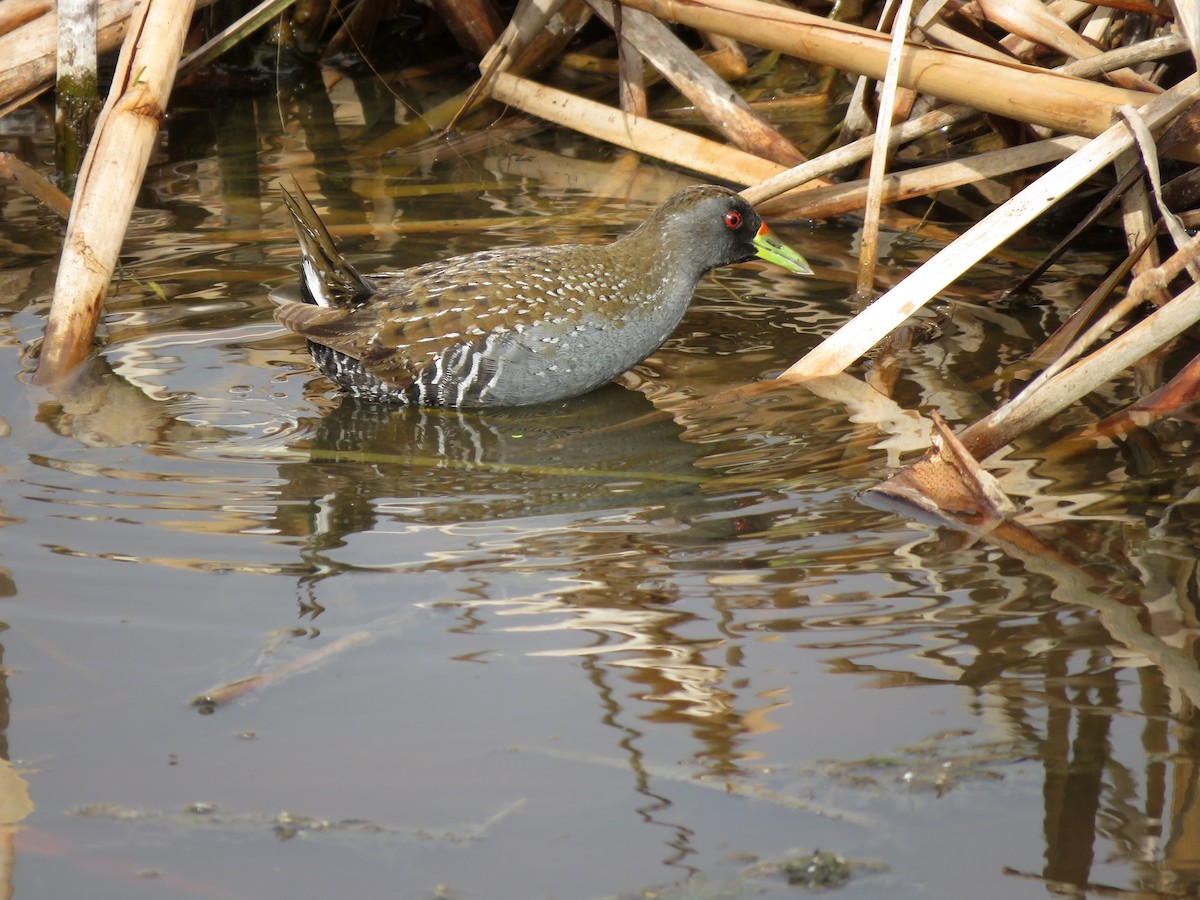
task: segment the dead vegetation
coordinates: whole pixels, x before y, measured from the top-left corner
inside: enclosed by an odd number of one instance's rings
[[[878,487],[879,492],[973,524],[1004,520],[1010,511],[974,461],[981,461],[1130,367],[1160,352],[1200,321],[1200,295],[1192,283],[1196,244],[1186,230],[1198,221],[1197,10],[1183,0],[1049,0],[900,0],[861,10],[840,4],[821,15],[766,0],[525,0],[510,15],[487,0],[434,0],[433,20],[447,28],[481,73],[474,89],[428,110],[368,145],[379,153],[452,140],[496,140],[496,104],[706,177],[743,185],[745,196],[774,218],[863,217],[858,292],[869,297],[883,281],[875,267],[879,229],[928,228],[896,204],[971,184],[992,201],[990,212],[779,376],[791,385],[839,374],[870,353],[903,367],[904,322],[971,268],[1086,183],[1112,187],[1095,212],[1120,217],[1129,256],[1014,378],[1014,385],[1036,376],[1013,400],[955,435],[940,424],[931,454]],[[382,1],[268,0],[220,30],[193,23],[194,0],[101,0],[97,30],[100,52],[124,45],[79,177],[36,378],[53,386],[87,356],[142,174],[178,73],[194,71],[272,22],[272,40],[331,55],[364,49],[395,7]],[[0,115],[50,86],[55,60],[55,12],[39,0],[9,0],[0,11]],[[1105,427],[1129,429],[1177,412],[1194,402],[1200,367],[1194,362],[1138,402],[1138,416]],[[830,104],[835,85],[854,84],[848,111],[820,153],[797,145],[790,123]],[[803,92],[762,93],[759,75],[785,57],[803,62],[817,76]],[[0,169],[48,203],[60,202],[13,160]],[[701,127],[683,129],[659,100],[675,90]],[[597,89],[575,90],[567,70],[601,73]]]

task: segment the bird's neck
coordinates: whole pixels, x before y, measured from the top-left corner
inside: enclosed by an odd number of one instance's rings
[[[608,246],[614,265],[628,271],[642,271],[655,286],[654,291],[661,285],[671,296],[686,295],[685,305],[698,283],[708,270],[698,262],[688,235],[666,226],[670,223],[651,220]]]

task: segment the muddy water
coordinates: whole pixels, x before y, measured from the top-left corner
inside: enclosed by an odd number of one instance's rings
[[[857,368],[852,381],[738,397],[722,393],[779,371],[852,314],[853,227],[780,222],[777,231],[818,265],[819,278],[802,280],[758,265],[726,270],[706,283],[676,336],[621,384],[553,408],[484,415],[394,410],[342,400],[314,371],[301,343],[274,327],[266,291],[295,277],[296,251],[275,185],[293,175],[315,198],[349,253],[367,271],[498,245],[605,239],[637,221],[681,178],[548,133],[470,151],[382,155],[351,83],[251,101],[230,92],[205,113],[180,105],[148,176],[108,308],[105,350],[76,386],[53,397],[29,386],[29,351],[41,335],[62,227],[15,191],[0,195],[0,568],[5,821],[21,822],[7,849],[16,897],[277,897],[350,895],[410,898],[792,897],[807,878],[847,896],[1012,898],[1103,888],[1180,895],[1196,890],[1195,561],[1193,425],[1170,421],[1120,441],[1077,444],[1065,439],[1134,393],[1132,380],[1113,385],[993,464],[1004,485],[1025,507],[1028,541],[955,534],[867,504],[859,497],[923,442],[905,408],[970,423],[1008,390],[1003,376],[1095,281],[1107,255],[1074,256],[1027,306],[992,302],[1038,251],[1031,245],[978,270],[924,318],[924,339],[898,367]],[[888,266],[902,273],[937,248],[917,237],[895,239]],[[30,118],[0,149],[44,156],[46,128]],[[221,704],[191,702],[253,675],[265,677]],[[889,384],[896,407],[869,403],[862,379]]]

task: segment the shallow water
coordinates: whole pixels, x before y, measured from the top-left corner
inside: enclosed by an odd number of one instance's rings
[[[1008,389],[1002,376],[1086,290],[1106,258],[1077,256],[1051,276],[1035,306],[991,304],[1037,247],[979,269],[925,319],[932,333],[896,368],[855,369],[856,380],[734,398],[721,392],[779,371],[851,315],[852,229],[781,222],[776,230],[818,265],[819,278],[799,279],[758,265],[726,270],[705,283],[677,335],[620,385],[552,408],[483,415],[395,410],[341,400],[314,371],[301,343],[273,326],[267,290],[292,279],[297,256],[275,183],[295,175],[365,271],[503,244],[605,239],[640,219],[681,177],[644,166],[624,182],[602,150],[552,135],[419,161],[369,152],[360,98],[345,81],[330,91],[337,136],[314,126],[321,90],[284,104],[225,96],[211,112],[175,114],[145,185],[109,306],[105,351],[75,390],[51,398],[29,385],[28,350],[40,337],[62,228],[16,192],[1,193],[0,444],[0,577],[7,793],[33,801],[11,845],[16,897],[352,896],[514,898],[795,896],[782,864],[822,849],[849,861],[827,877],[840,896],[1006,898],[1114,889],[1177,896],[1197,890],[1195,563],[1193,424],[1169,421],[1119,442],[1079,447],[1057,441],[1134,393],[1132,379],[1110,387],[993,464],[1005,487],[1026,506],[1027,540],[964,536],[866,505],[859,495],[923,445],[898,407],[881,421],[863,401],[862,378],[888,379],[897,404],[968,424]],[[192,703],[220,685],[263,673],[279,674],[224,703]],[[889,250],[895,271],[912,267],[937,246],[903,236]],[[44,152],[44,129],[29,137],[0,149]]]

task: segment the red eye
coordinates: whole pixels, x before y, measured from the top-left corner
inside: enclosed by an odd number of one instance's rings
[[[741,226],[743,219],[742,215],[736,211],[730,211],[725,214],[724,221],[725,225],[731,230],[735,230]]]

